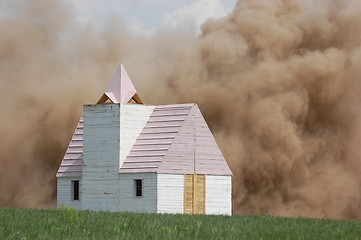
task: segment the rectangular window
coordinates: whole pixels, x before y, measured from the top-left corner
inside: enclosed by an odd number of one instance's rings
[[[143,188],[142,184],[143,186],[142,181],[142,179],[134,179],[135,192],[135,196],[138,197],[142,197],[143,195],[143,191],[142,186]]]
[[[79,180],[73,180],[72,183],[72,199],[75,200],[79,200]]]

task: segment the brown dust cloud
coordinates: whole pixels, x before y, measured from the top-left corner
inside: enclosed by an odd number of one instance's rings
[[[130,33],[119,16],[110,16],[102,28],[91,22],[78,22],[69,2],[56,0],[5,1],[0,12],[0,206],[51,208],[55,207],[56,185],[55,175],[82,110],[82,104],[95,103],[111,77],[118,61],[122,60],[140,95],[146,104],[160,104],[194,102],[199,105],[221,148],[233,172],[233,206],[235,214],[266,215],[347,219],[361,219],[361,14],[361,2],[345,0],[239,0],[232,12],[222,19],[210,19],[203,24],[199,35],[192,29],[159,28],[153,35],[146,37]]]

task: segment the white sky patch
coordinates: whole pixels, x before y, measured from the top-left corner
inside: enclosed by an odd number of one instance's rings
[[[103,26],[111,16],[117,16],[121,18],[129,30],[137,34],[146,35],[152,35],[158,27],[187,28],[194,28],[199,29],[200,25],[209,18],[216,18],[224,16],[231,11],[235,4],[236,0],[148,0],[66,0],[73,5],[75,14],[80,23],[88,23],[92,22],[99,27]]]
[[[191,24],[192,22],[195,24],[197,29],[199,29],[201,25],[209,18],[218,18],[226,16],[232,10],[230,7],[226,7],[220,0],[197,0],[190,5],[183,7],[165,15],[163,18],[163,24],[168,25],[175,28],[179,28],[185,25]]]
[[[128,29],[133,33],[138,35],[149,36],[153,35],[156,31],[156,27],[150,27],[146,25],[137,18],[133,18],[129,20],[128,21]]]

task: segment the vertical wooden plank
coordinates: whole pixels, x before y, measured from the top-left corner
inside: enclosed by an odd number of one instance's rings
[[[194,192],[194,185],[193,187],[194,181],[194,175],[189,174],[185,174],[187,175],[184,175],[184,213],[187,214],[192,214],[193,212],[193,204],[194,198],[193,200]]]
[[[194,178],[194,213],[197,214],[205,214],[205,175],[195,175]]]
[[[193,209],[192,213],[194,214],[197,210],[197,206],[196,205],[197,201],[197,197],[196,193],[197,193],[196,183],[197,179],[197,175],[195,173],[193,176],[193,185],[192,183],[193,191],[193,204],[192,209]]]
[[[204,175],[202,175],[202,184],[201,182],[202,190],[202,214],[205,214],[206,206],[205,207],[206,201],[206,176]]]
[[[205,175],[199,175],[200,178],[199,185],[200,198],[201,199],[199,205],[200,205],[199,214],[205,214]]]

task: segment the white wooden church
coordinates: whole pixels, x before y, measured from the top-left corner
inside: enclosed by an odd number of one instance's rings
[[[57,174],[57,207],[68,206],[77,209],[158,213],[216,214],[232,215],[231,192],[231,171],[220,150],[197,105],[193,104],[185,104],[152,106],[143,104],[122,64],[120,64],[113,77],[109,86],[97,104],[84,105],[83,114],[74,133]],[[129,103],[133,101],[139,104]]]

